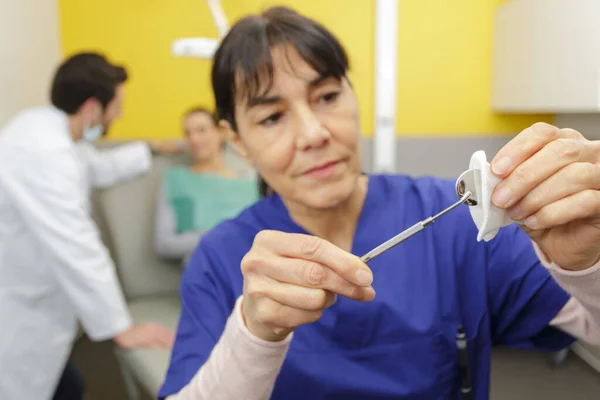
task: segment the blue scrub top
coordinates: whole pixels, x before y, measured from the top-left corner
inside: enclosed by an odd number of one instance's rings
[[[297,328],[271,398],[275,400],[452,399],[460,399],[460,365],[455,341],[458,325],[464,325],[468,339],[469,361],[475,399],[488,399],[491,346],[497,345],[544,350],[558,350],[571,345],[573,338],[547,325],[568,301],[569,295],[558,286],[538,260],[529,238],[515,225],[504,228],[491,242],[476,242],[477,230],[466,206],[462,206],[443,217],[419,234],[369,262],[374,275],[375,300],[369,303],[362,303],[338,296],[337,302],[317,322]],[[264,229],[306,234],[290,217],[279,196],[273,196],[260,201],[236,218],[222,223],[203,238],[189,262],[181,283],[182,311],[169,369],[160,393],[161,398],[177,392],[189,382],[206,360],[221,334],[237,298],[242,294],[243,280],[240,270],[241,259],[250,250],[255,234]],[[368,192],[353,242],[352,253],[360,256],[415,223],[442,210],[457,200],[453,182],[430,178],[413,179],[405,176],[370,175]]]

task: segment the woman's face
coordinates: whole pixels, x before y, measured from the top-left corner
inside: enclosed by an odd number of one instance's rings
[[[230,131],[230,137],[233,145],[257,170],[273,189],[286,200],[296,202],[308,207],[321,209],[334,207],[349,198],[355,189],[361,172],[359,113],[356,97],[347,79],[340,81],[331,77],[322,77],[290,47],[273,48],[274,79],[272,87],[266,94],[250,99],[240,99],[236,101],[235,116],[238,129],[238,135]]]
[[[211,116],[204,112],[193,112],[184,119],[184,129],[188,147],[195,161],[201,162],[205,162],[212,159],[221,152],[223,140],[220,133],[215,125]]]

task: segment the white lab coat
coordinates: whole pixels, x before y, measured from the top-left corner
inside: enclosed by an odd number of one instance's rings
[[[91,186],[106,186],[148,170],[151,162],[151,152],[145,143],[135,143],[107,152],[98,152],[89,144],[75,145],[69,133],[67,115],[53,107],[41,107],[22,112],[10,121],[0,133],[0,399],[42,400],[51,398],[70,353],[80,321],[91,340],[106,340],[125,330],[131,322],[113,264],[90,215],[89,193]]]

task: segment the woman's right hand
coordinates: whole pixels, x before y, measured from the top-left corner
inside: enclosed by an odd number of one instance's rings
[[[360,301],[370,301],[375,297],[375,292],[371,285],[373,278],[371,271],[359,258],[318,237],[274,231],[261,231],[256,236],[252,247],[242,260],[241,267],[244,278],[242,313],[245,324],[249,331],[259,338],[270,341],[282,340],[298,326],[314,322],[320,318],[324,310],[335,302],[337,294]]]

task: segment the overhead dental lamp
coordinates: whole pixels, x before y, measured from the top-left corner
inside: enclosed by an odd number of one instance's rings
[[[219,38],[208,38],[204,37],[190,38],[184,38],[176,39],[172,45],[172,55],[180,57],[187,57],[208,59],[212,58],[221,40],[227,33],[229,28],[227,20],[220,4],[220,0],[205,0],[208,6],[218,31]]]

